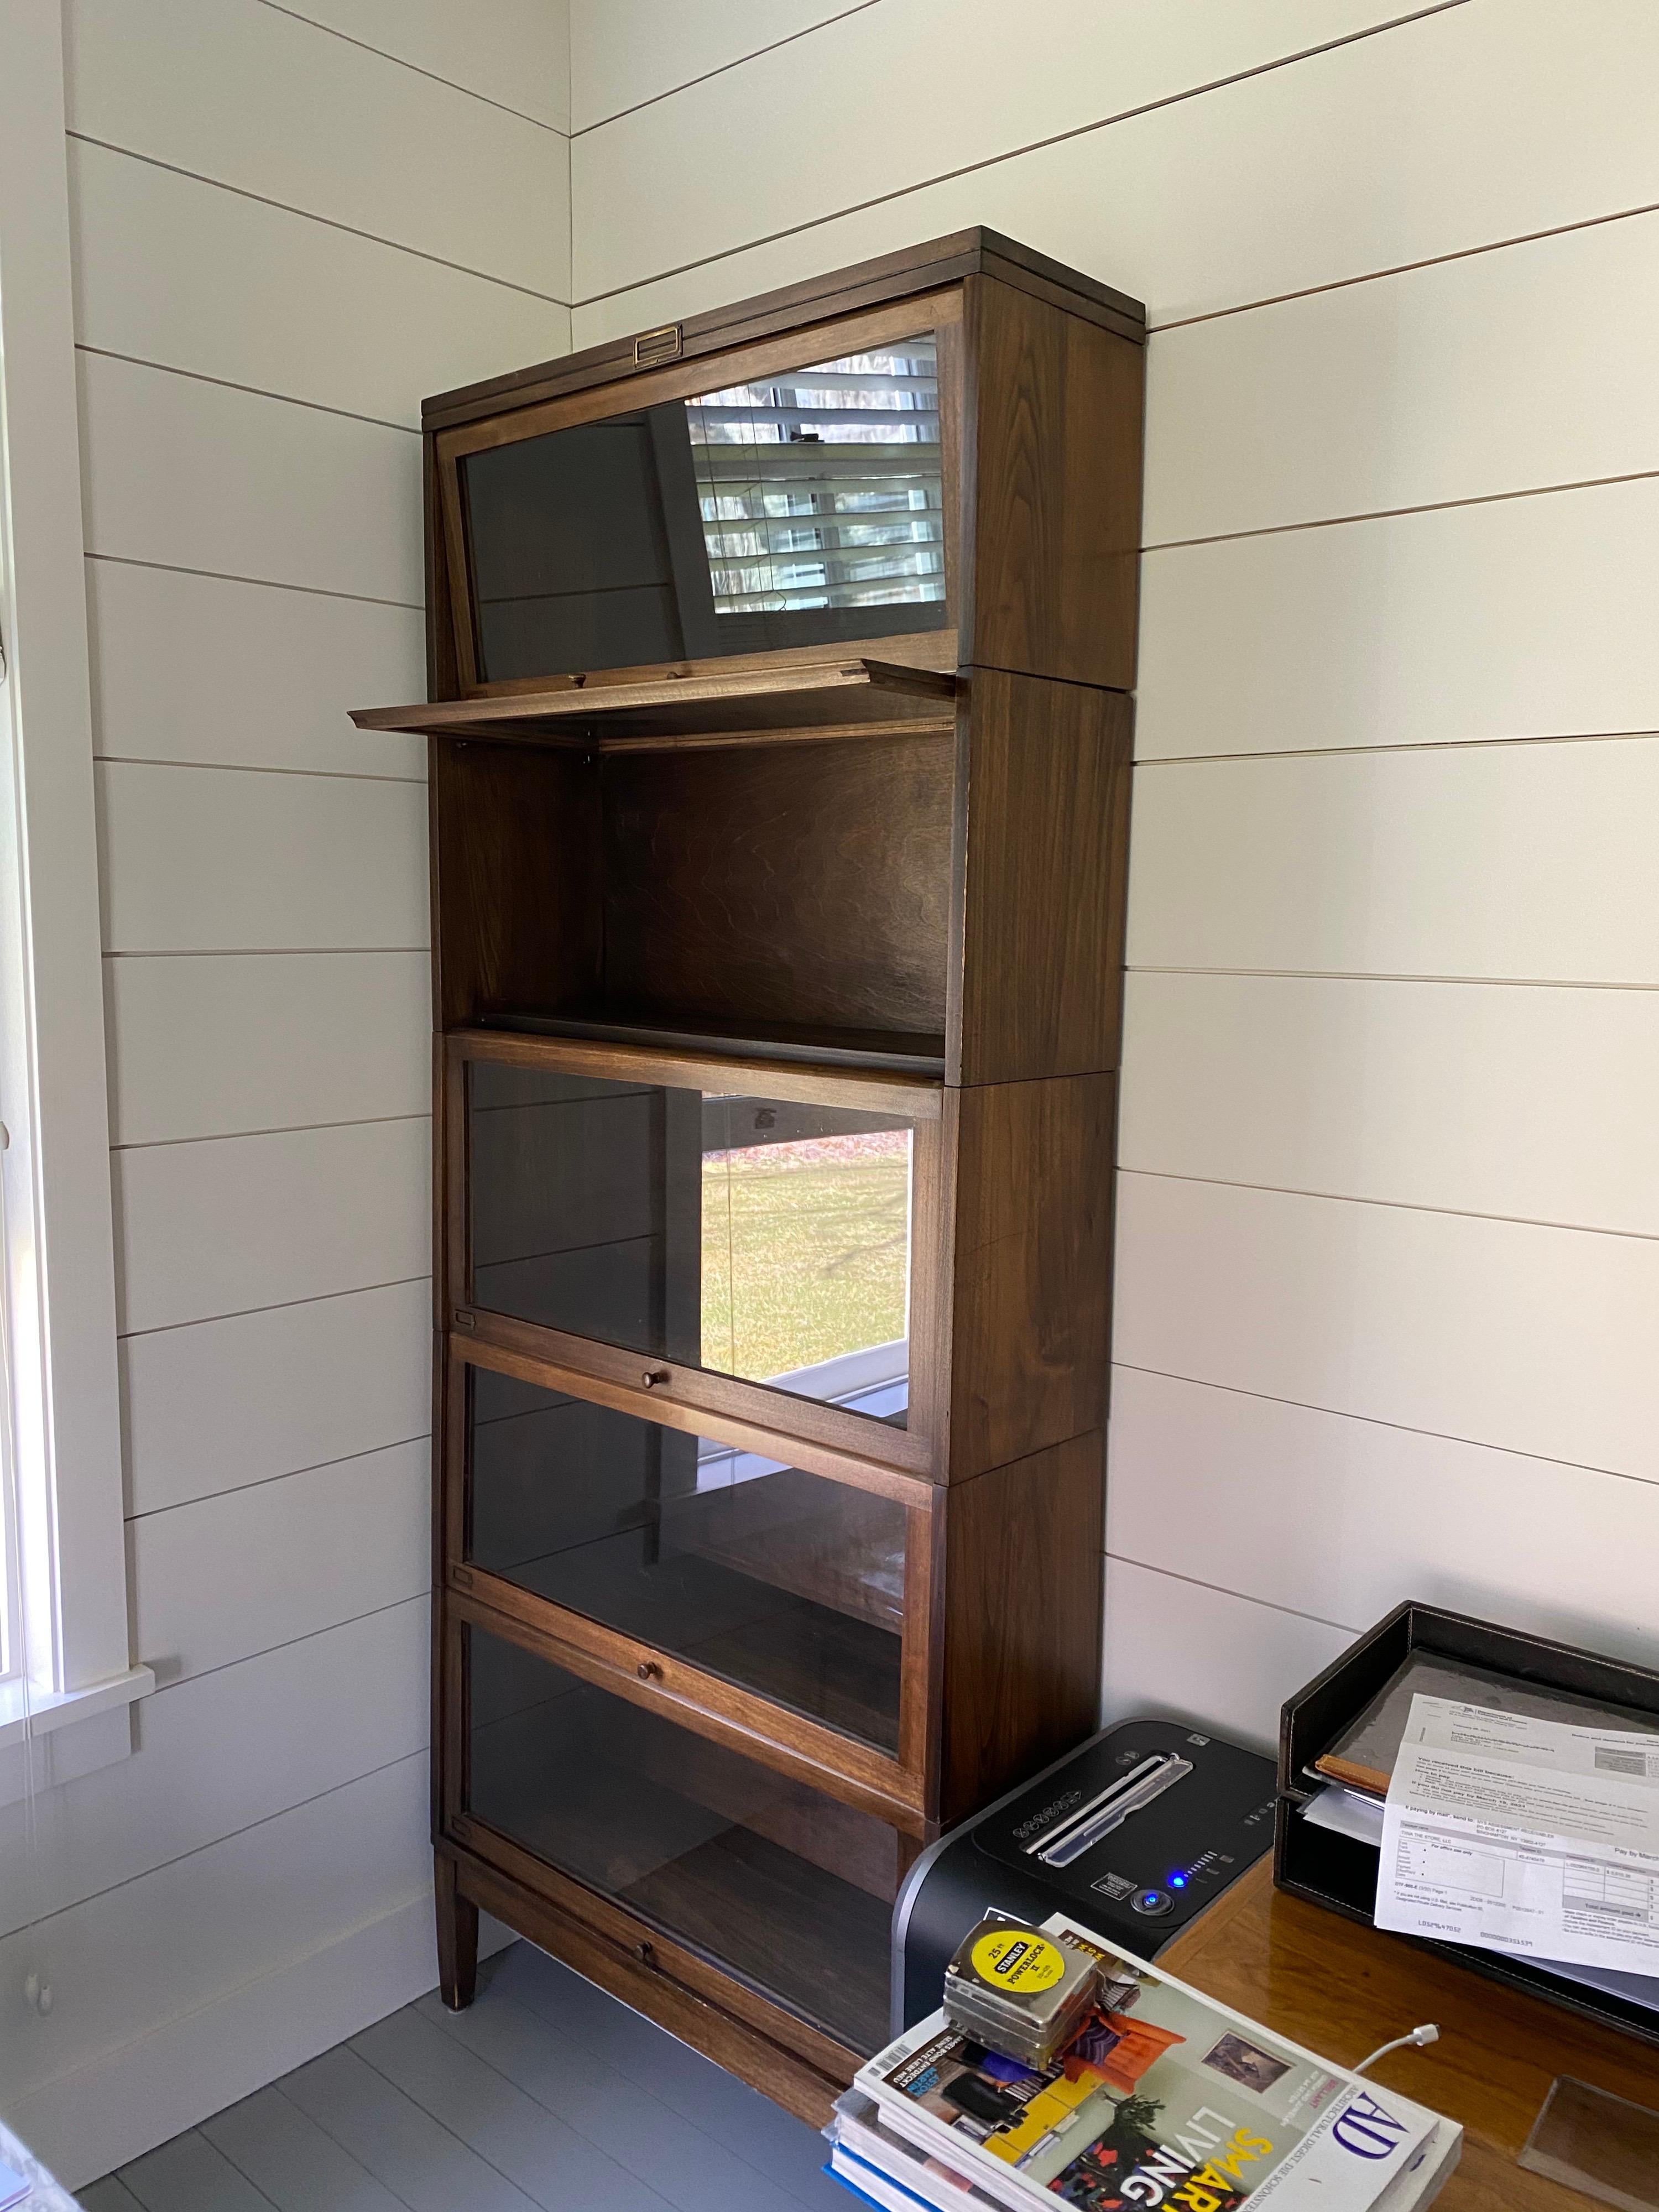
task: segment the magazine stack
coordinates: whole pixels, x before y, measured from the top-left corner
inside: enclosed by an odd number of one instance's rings
[[[866,2202],[898,2212],[920,2207],[1054,2212],[1057,2203],[1097,2212],[1232,2212],[1272,2204],[1272,2212],[1415,2212],[1431,2200],[1458,2161],[1462,2130],[1424,2107],[1316,2058],[1057,1914],[1025,1937],[1093,1965],[1093,1992],[1073,2033],[1044,2061],[1003,2054],[942,2009],[907,2033],[862,2069],[830,2122],[829,2171]],[[997,1929],[1004,1952],[1019,1939],[1006,1920]],[[1067,1970],[1052,1985],[1075,1985]]]

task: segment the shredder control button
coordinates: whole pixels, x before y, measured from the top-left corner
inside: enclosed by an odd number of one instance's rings
[[[1131,1900],[1133,1911],[1147,1917],[1158,1917],[1168,1912],[1173,1908],[1174,1899],[1167,1891],[1156,1888],[1146,1888],[1137,1892]]]

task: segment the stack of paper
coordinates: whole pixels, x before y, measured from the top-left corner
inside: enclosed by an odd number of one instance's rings
[[[1659,1737],[1576,1721],[1555,1721],[1419,1693],[1414,1697],[1382,1813],[1376,1925],[1520,1957],[1659,2009]]]
[[[1023,2212],[1063,2204],[1107,2212],[1224,2212],[1272,2200],[1275,2212],[1414,2212],[1431,2200],[1458,2160],[1462,2130],[1426,2109],[1326,2063],[1107,1942],[1065,1915],[1044,1922],[1045,1934],[1096,1959],[1102,1990],[1073,2039],[1043,2067],[998,2056],[936,2013],[864,2067],[831,2121],[829,2171],[867,2201],[896,2212],[979,2205]]]

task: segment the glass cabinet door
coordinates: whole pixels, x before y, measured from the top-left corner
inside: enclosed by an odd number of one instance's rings
[[[921,631],[947,623],[937,339],[926,333],[641,410],[464,452],[456,465],[471,580],[472,641],[478,681],[486,684]]]
[[[468,1368],[468,1561],[478,1568],[891,1754],[898,1749],[908,1516],[899,1502],[732,1446],[538,1388],[479,1365]]]
[[[854,2050],[872,2053],[887,2037],[889,1923],[898,1877],[897,1835],[884,1823],[603,1689],[481,1627],[465,1626],[469,1782],[465,1810],[509,1840],[690,1945]]]
[[[893,1113],[579,1077],[475,1060],[467,1068],[471,1298],[475,1305],[542,1326],[831,1403],[902,1426],[908,1421],[915,1123]]]

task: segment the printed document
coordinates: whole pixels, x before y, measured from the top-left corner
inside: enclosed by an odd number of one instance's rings
[[[1659,1977],[1659,1736],[1497,1711],[1474,1704],[1416,1695],[1384,1806],[1376,1918],[1378,1927],[1551,1961]]]

